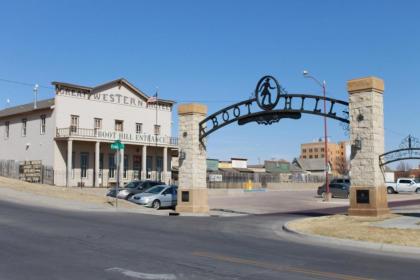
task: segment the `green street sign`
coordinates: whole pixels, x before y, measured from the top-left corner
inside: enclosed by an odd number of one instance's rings
[[[111,144],[111,149],[114,150],[120,150],[124,149],[125,146],[124,145],[120,140],[116,140],[115,142]]]

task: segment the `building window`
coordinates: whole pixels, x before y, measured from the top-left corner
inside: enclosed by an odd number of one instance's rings
[[[314,152],[318,152],[318,148],[314,148]]]
[[[71,119],[70,132],[76,133],[78,129],[79,123],[79,116],[75,115],[71,115]]]
[[[26,137],[27,133],[27,119],[22,119],[22,136],[25,137]]]
[[[123,121],[121,120],[115,120],[115,131],[117,131],[122,132],[123,130]]]
[[[160,135],[160,125],[154,125],[154,134],[156,135]]]
[[[309,152],[312,152],[312,149],[309,149]]]
[[[324,148],[321,148],[321,152],[324,152]]]
[[[306,149],[302,149],[302,152],[305,153],[306,153]]]
[[[102,119],[100,118],[95,118],[94,121],[94,129],[97,130],[101,130],[102,128]]]
[[[45,115],[41,115],[40,133],[41,135],[45,134],[46,130],[46,117]]]
[[[141,134],[142,132],[142,123],[136,123],[136,132],[137,134]]]
[[[314,156],[310,155],[309,158],[312,159],[313,157]]]
[[[80,162],[81,174],[81,178],[86,178],[87,176],[87,171],[89,167],[89,153],[83,152],[81,153],[80,154]]]
[[[109,178],[115,178],[115,170],[116,166],[115,168],[114,154],[109,154],[109,163],[108,161],[109,165]]]
[[[10,123],[11,122],[7,121],[5,123],[5,137],[6,139],[9,138],[10,127]]]
[[[303,159],[306,159],[306,156],[303,156]]]
[[[313,156],[316,158],[318,158],[318,155]]]

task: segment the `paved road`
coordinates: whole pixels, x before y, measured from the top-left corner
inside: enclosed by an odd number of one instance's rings
[[[177,217],[151,216],[136,214],[62,211],[21,205],[0,201],[0,279],[166,279],[347,279],[418,279],[420,261],[378,254],[366,254],[356,251],[322,247],[312,244],[297,243],[275,233],[281,226],[284,221],[312,213],[298,214],[276,214],[229,218]]]

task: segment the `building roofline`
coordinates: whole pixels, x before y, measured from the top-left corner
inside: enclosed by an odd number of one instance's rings
[[[126,86],[134,92],[141,96],[146,100],[150,97],[138,88],[129,82],[124,78],[120,78],[111,81],[100,84],[94,87],[91,87],[85,86],[69,83],[64,82],[54,81],[51,83],[57,88],[55,89],[60,89],[61,87],[77,89],[85,91],[87,91],[87,93],[94,93],[103,88],[108,87],[114,85],[122,85],[122,84]],[[164,103],[172,105],[177,103],[175,101],[171,100],[162,99],[158,98],[158,102]]]
[[[1,110],[0,111],[0,119],[2,119],[26,113],[30,113],[39,111],[44,110],[52,110],[55,103],[55,99],[54,98],[49,99],[40,100],[37,102],[37,106],[36,110],[33,106],[33,102],[15,106]]]

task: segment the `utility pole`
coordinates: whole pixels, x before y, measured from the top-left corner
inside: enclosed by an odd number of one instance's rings
[[[35,84],[33,89],[34,95],[34,109],[37,109],[37,98],[39,86],[38,84]]]

